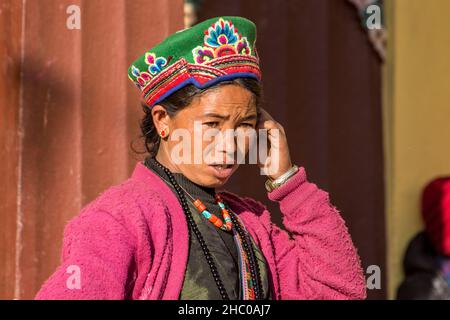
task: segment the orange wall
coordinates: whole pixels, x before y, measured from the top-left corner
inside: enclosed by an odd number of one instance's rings
[[[139,55],[173,32],[183,28],[183,0],[113,0],[47,0],[31,1],[3,0],[0,5],[0,43],[2,62],[0,76],[0,140],[1,146],[0,223],[2,230],[0,237],[0,299],[32,298],[44,280],[53,272],[59,261],[63,228],[66,222],[80,211],[82,206],[94,198],[106,188],[127,178],[136,163],[129,148],[129,142],[138,137],[138,122],[142,112],[138,99],[138,91],[127,78],[127,66]],[[67,7],[73,4],[81,7],[81,30],[70,30],[66,28]]]

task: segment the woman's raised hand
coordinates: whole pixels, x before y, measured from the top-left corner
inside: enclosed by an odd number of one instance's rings
[[[268,150],[266,159],[258,159],[258,165],[268,177],[274,180],[279,177],[289,169],[292,167],[291,159],[285,131],[282,125],[276,121],[274,119],[264,108],[260,108],[260,116],[255,130],[263,129],[267,129],[267,146]],[[261,141],[258,141],[258,148],[261,148]]]

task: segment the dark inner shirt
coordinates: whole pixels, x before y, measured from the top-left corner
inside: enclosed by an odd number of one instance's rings
[[[234,240],[232,231],[227,231],[220,229],[215,226],[199,213],[190,197],[185,195],[195,222],[204,239],[216,265],[219,274],[229,298],[232,300],[242,299],[240,280],[238,250]],[[186,300],[202,299],[209,300],[221,300],[222,298],[213,277],[209,266],[196,236],[189,226],[190,237],[188,262],[182,289],[179,299]],[[214,214],[223,220],[220,207],[215,203],[215,189],[204,187],[194,183],[180,173],[173,173],[175,180],[195,199],[200,199],[206,207],[208,211]],[[262,254],[252,239],[253,244],[260,268],[261,277],[266,298],[270,298],[270,294],[268,289],[267,268],[266,262]],[[157,166],[153,158],[147,158],[144,163],[149,168],[162,177],[168,186],[176,193],[164,171]],[[185,221],[175,223],[188,223]]]

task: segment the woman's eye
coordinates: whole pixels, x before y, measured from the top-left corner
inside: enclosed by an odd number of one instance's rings
[[[248,128],[251,128],[249,127],[253,128],[253,124],[251,123],[241,123],[240,126]]]
[[[216,122],[206,122],[203,124],[211,127],[215,127],[220,123]]]

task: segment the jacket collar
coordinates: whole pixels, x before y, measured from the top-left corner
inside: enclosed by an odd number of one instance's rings
[[[171,263],[177,266],[169,268],[165,288],[168,288],[162,294],[162,296],[152,296],[148,298],[153,299],[177,300],[181,291],[187,263],[188,255],[188,241],[189,237],[187,223],[178,223],[186,219],[183,210],[176,196],[169,187],[158,175],[148,168],[142,162],[138,162],[131,176],[133,180],[144,182],[151,192],[160,194],[167,208],[167,214],[170,215],[170,220],[172,232],[171,237],[171,243],[176,244],[171,247]]]

